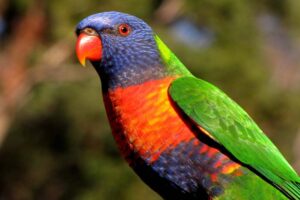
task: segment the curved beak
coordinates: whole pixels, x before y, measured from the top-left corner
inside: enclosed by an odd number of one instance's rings
[[[89,35],[85,33],[80,33],[80,35],[78,37],[76,44],[76,52],[78,59],[81,64],[81,65],[85,67],[86,62],[86,58],[87,59],[91,61],[100,61],[102,57],[102,44],[101,40],[99,36],[91,35]]]

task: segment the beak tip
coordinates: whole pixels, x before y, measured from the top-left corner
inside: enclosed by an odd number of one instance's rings
[[[82,67],[86,67],[86,60],[84,59],[82,59],[79,61]]]

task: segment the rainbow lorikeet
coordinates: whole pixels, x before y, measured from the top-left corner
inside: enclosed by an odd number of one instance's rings
[[[100,77],[102,84],[103,99],[114,137],[123,156],[140,178],[165,199],[240,199],[260,200],[265,199],[300,199],[300,178],[275,146],[243,109],[218,88],[203,80],[194,77],[145,22],[134,16],[118,12],[105,12],[92,15],[84,19],[77,25],[76,32],[78,36],[76,51],[80,62],[84,65],[86,59],[90,60]]]

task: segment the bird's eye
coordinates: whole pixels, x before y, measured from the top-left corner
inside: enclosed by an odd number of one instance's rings
[[[123,36],[125,36],[129,35],[131,31],[131,27],[127,24],[121,24],[118,28],[119,34]]]
[[[95,36],[99,34],[93,29],[91,28],[86,28],[84,29],[80,32],[86,33],[88,35],[94,35]]]

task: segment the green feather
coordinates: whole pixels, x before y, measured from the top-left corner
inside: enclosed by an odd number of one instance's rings
[[[252,200],[287,200],[287,197],[283,195],[280,191],[276,189],[271,185],[267,183],[262,179],[253,173],[249,172],[248,172],[243,175],[244,176],[239,176],[235,177],[234,181],[227,185],[225,190],[223,194],[213,199],[216,200],[230,200],[234,199],[245,200],[247,199]],[[251,189],[249,188],[255,188],[255,190]]]
[[[234,156],[241,162],[258,172],[291,199],[300,199],[300,179],[297,174],[285,159],[276,147],[262,131],[245,111],[236,103],[220,90],[211,84],[202,80],[190,76],[180,78],[174,81],[170,87],[169,92],[172,98],[183,111],[195,122],[211,134],[216,141],[223,146]]]
[[[163,42],[157,35],[154,35],[155,40],[157,44],[158,50],[164,63],[167,68],[166,70],[168,71],[170,75],[188,75],[186,76],[192,75],[187,69],[175,55]]]

